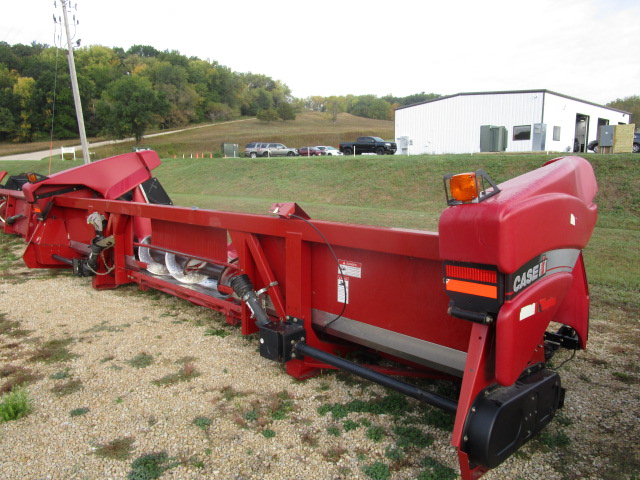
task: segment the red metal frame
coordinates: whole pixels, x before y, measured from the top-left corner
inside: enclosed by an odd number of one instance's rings
[[[401,357],[387,355],[410,369],[376,369],[385,373],[443,377],[462,382],[452,442],[457,447],[463,479],[478,479],[488,469],[471,463],[462,448],[462,435],[469,410],[479,393],[491,385],[510,385],[531,363],[544,362],[543,335],[551,321],[559,321],[576,329],[584,349],[588,328],[588,290],[581,255],[572,267],[547,276],[506,298],[493,325],[474,323],[448,315],[449,299],[443,287],[443,261],[472,262],[496,266],[503,278],[512,279],[534,256],[559,249],[578,250],[585,247],[595,223],[596,209],[592,202],[597,188],[589,163],[577,157],[568,157],[500,185],[501,193],[479,203],[446,208],[440,220],[439,233],[313,221],[294,203],[276,204],[271,208],[276,217],[147,204],[138,186],[152,177],[151,170],[161,163],[154,151],[144,151],[106,159],[56,174],[38,183],[24,185],[22,191],[0,189],[4,218],[17,216],[12,224],[2,223],[3,231],[20,235],[29,243],[23,257],[28,266],[36,268],[69,268],[53,255],[78,260],[87,257],[89,246],[96,233],[85,219],[96,211],[106,219],[105,236],[112,235],[116,246],[106,251],[92,284],[96,288],[111,288],[134,282],[144,289],[152,287],[222,313],[230,324],[240,323],[243,335],[258,331],[249,309],[233,295],[229,286],[220,286],[221,294],[187,286],[166,277],[149,274],[135,254],[142,238],[152,235],[152,248],[194,258],[248,275],[257,290],[268,287],[269,313],[275,321],[294,319],[305,324],[307,345],[333,354],[363,347],[356,342],[333,341],[311,325],[318,312],[456,351],[467,357],[458,377],[423,367]],[[299,379],[306,378],[329,366],[306,356],[287,361],[286,372]],[[333,256],[353,269],[348,275],[340,273]],[[341,302],[342,280],[348,282],[348,303]],[[229,237],[239,261],[229,262]],[[132,191],[133,202],[118,198]],[[534,236],[531,225],[539,227]]]

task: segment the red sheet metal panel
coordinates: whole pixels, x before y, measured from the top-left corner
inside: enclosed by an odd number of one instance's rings
[[[579,157],[565,157],[499,185],[501,193],[477,204],[466,204],[448,208],[442,214],[439,222],[440,252],[443,259],[496,265],[503,274],[513,272],[540,253],[560,248],[584,248],[587,244],[597,219],[597,208],[593,201],[598,189],[592,167],[587,161]]]

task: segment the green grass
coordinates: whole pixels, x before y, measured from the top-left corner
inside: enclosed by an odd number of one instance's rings
[[[204,336],[217,336],[223,338],[229,335],[231,335],[231,332],[225,329],[219,328],[214,328],[212,327],[205,330]]]
[[[126,362],[129,365],[135,368],[145,368],[149,366],[153,363],[154,359],[153,355],[148,354],[143,352],[131,359]]]
[[[154,385],[161,386],[167,386],[183,382],[190,381],[199,376],[200,374],[191,363],[185,363],[182,367],[178,372],[166,375],[163,377],[152,382]]]
[[[5,335],[12,338],[23,337],[27,336],[31,332],[25,329],[20,328],[20,322],[6,319],[6,314],[0,312],[0,335]]]
[[[29,359],[32,361],[42,362],[46,364],[65,362],[77,357],[77,356],[69,351],[67,347],[73,342],[73,338],[68,338],[64,339],[54,339],[47,341],[40,345],[34,353]]]
[[[193,424],[197,427],[205,431],[206,431],[213,422],[214,421],[210,418],[206,417],[199,416],[201,417],[197,417],[193,420]]]
[[[70,416],[73,417],[80,416],[84,415],[89,412],[89,409],[85,407],[81,407],[74,409],[69,412]]]
[[[139,457],[132,463],[130,472],[128,473],[127,480],[154,480],[160,478],[165,472],[178,466],[180,463],[169,457],[166,452],[162,451],[143,455],[144,456]]]
[[[60,384],[54,386],[51,390],[54,394],[60,397],[70,395],[82,389],[83,385],[81,380],[68,380],[67,382]]]
[[[94,454],[101,457],[114,460],[125,460],[130,457],[134,449],[133,444],[136,440],[132,437],[126,437],[122,438],[119,438],[107,443],[98,445],[94,450]]]
[[[10,392],[18,388],[26,386],[35,382],[41,379],[43,376],[30,369],[12,364],[7,364],[0,367],[0,380],[4,380],[0,387],[0,395]]]
[[[417,480],[453,480],[459,477],[453,469],[442,464],[436,460],[430,457],[426,457],[421,461],[421,465],[424,469],[417,478]]]
[[[370,479],[375,480],[385,480],[390,478],[391,474],[388,466],[381,462],[376,462],[372,464],[364,466],[362,470]]]

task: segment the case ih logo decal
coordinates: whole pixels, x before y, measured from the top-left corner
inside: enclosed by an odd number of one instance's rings
[[[507,285],[506,289],[512,289],[506,293],[507,300],[513,299],[517,295],[528,287],[544,277],[558,273],[565,272],[571,273],[579,255],[580,251],[576,249],[559,249],[546,252],[528,262],[515,272],[508,276]]]
[[[520,274],[516,274],[513,284],[513,292],[516,293],[529,285],[533,283],[542,277],[546,274],[547,263],[547,259],[546,255],[543,255],[539,263],[536,263],[533,267],[529,268],[525,271]]]

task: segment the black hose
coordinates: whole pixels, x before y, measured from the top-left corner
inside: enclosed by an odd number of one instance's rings
[[[294,347],[294,351],[302,355],[311,357],[320,361],[384,386],[392,389],[428,404],[452,413],[456,413],[457,409],[457,402],[441,395],[426,391],[414,386],[336,356],[310,346],[302,342],[298,342]]]
[[[253,286],[250,279],[245,273],[234,277],[230,280],[230,284],[235,293],[247,304],[256,319],[256,324],[259,326],[263,326],[271,322],[267,314],[263,308],[256,294],[253,290]]]
[[[62,257],[56,254],[53,254],[52,257],[53,259],[71,266],[73,265],[73,261],[74,260],[63,257]]]

